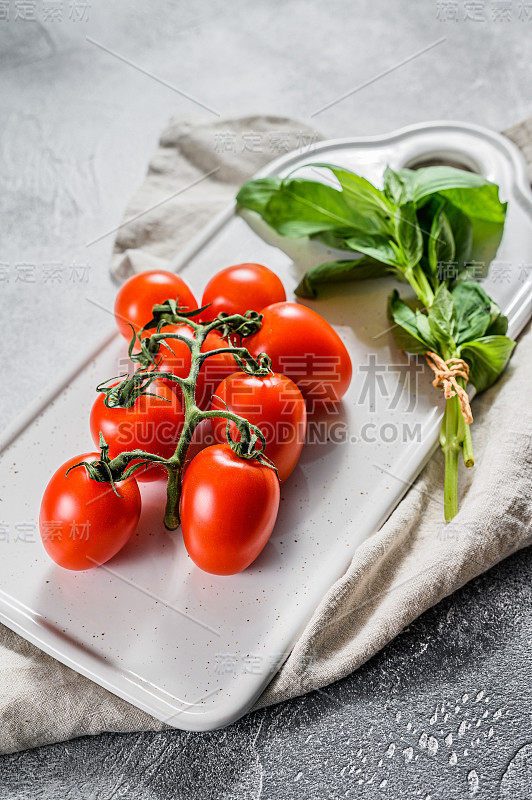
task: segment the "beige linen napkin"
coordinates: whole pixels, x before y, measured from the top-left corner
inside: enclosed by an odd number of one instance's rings
[[[532,542],[532,408],[528,399],[532,394],[532,334],[526,329],[505,374],[494,387],[474,400],[476,466],[460,475],[460,512],[450,525],[442,525],[443,488],[443,458],[437,453],[382,528],[356,550],[349,570],[329,589],[288,659],[256,704],[257,709],[326,685],[352,672],[378,651],[426,609],[508,555]],[[269,117],[258,117],[206,125],[173,122],[163,134],[145,182],[127,210],[116,244],[111,270],[118,277],[166,263],[190,237],[233,197],[238,186],[264,164],[289,149],[310,147],[317,138],[315,132],[294,121]],[[87,734],[109,731],[159,730],[164,725],[66,667],[0,625],[0,712],[1,716],[0,751],[4,753]],[[518,143],[532,163],[532,121],[528,121],[506,133]]]

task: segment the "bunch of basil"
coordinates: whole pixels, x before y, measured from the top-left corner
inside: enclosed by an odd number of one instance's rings
[[[435,353],[445,361],[461,357],[469,367],[469,379],[479,393],[493,384],[504,369],[516,343],[505,335],[509,321],[477,282],[470,279],[472,265],[478,278],[485,274],[502,238],[507,205],[499,200],[498,187],[475,173],[443,166],[385,171],[382,191],[351,171],[330,164],[318,163],[308,166],[329,170],[336,180],[335,185],[298,177],[255,179],[244,184],[237,195],[238,206],[257,212],[279,235],[295,238],[312,237],[331,247],[351,253],[350,258],[324,263],[308,271],[295,291],[302,297],[315,297],[318,284],[391,275],[410,284],[416,295],[416,302],[402,300],[396,290],[390,295],[388,309],[397,343],[401,349],[418,354]],[[470,430],[462,412],[457,393],[447,400],[439,439],[445,455],[445,517],[448,522],[457,512],[458,462],[461,451],[467,467],[474,464]],[[465,380],[457,377],[458,384],[464,389]]]

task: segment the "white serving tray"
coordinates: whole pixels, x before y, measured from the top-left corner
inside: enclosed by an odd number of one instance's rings
[[[188,558],[179,533],[170,534],[162,527],[161,489],[143,489],[143,514],[138,533],[110,564],[84,573],[72,573],[55,566],[43,552],[36,526],[41,495],[51,473],[70,456],[92,449],[87,419],[98,382],[117,374],[117,361],[125,357],[126,347],[119,335],[112,335],[26,412],[2,437],[0,537],[1,557],[0,620],[44,651],[157,718],[179,728],[200,731],[227,725],[248,711],[289,652],[327,590],[346,569],[358,545],[380,527],[431,454],[436,442],[443,404],[425,368],[414,390],[415,364],[396,351],[386,318],[386,298],[394,282],[382,280],[346,285],[339,295],[324,290],[318,301],[308,303],[338,328],[355,364],[353,382],[338,416],[312,421],[314,432],[328,430],[330,441],[306,445],[299,466],[283,488],[280,515],[270,542],[258,560],[240,576],[216,577],[200,572]],[[470,167],[499,184],[509,207],[506,230],[492,276],[484,285],[510,317],[510,334],[516,336],[531,315],[532,241],[532,202],[523,161],[517,149],[503,137],[478,127],[456,123],[429,123],[378,137],[339,140],[316,145],[310,152],[285,155],[261,171],[260,175],[286,174],[297,166],[323,160],[348,167],[378,183],[387,164],[397,168],[436,158]],[[279,273],[290,295],[304,269],[334,255],[324,247],[279,240],[257,223],[254,229],[230,207],[194,241],[174,264],[200,296],[206,281],[221,267],[243,261],[261,261]],[[381,370],[386,390],[364,372],[372,357]]]

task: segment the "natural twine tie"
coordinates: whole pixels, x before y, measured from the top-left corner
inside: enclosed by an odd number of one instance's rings
[[[436,375],[433,381],[434,387],[443,389],[445,398],[447,400],[458,394],[462,414],[466,423],[471,424],[473,420],[469,399],[465,389],[460,386],[457,382],[457,378],[463,378],[467,383],[469,376],[469,366],[463,359],[457,358],[451,358],[446,361],[437,354],[433,352],[427,352],[425,355],[427,362]]]

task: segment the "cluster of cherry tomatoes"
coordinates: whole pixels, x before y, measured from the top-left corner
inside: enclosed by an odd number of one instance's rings
[[[240,438],[236,424],[218,416],[209,419],[214,445],[204,447],[186,465],[181,489],[180,516],[185,547],[194,563],[207,572],[225,575],[240,572],[254,561],[269,539],[277,517],[280,495],[279,483],[287,479],[296,466],[305,438],[308,410],[340,400],[349,386],[352,371],[350,358],[339,336],[323,318],[303,305],[287,302],[283,284],[271,270],[259,264],[239,264],[218,272],[206,286],[200,307],[208,306],[193,321],[208,322],[223,312],[230,315],[256,311],[263,315],[260,330],[241,341],[254,358],[265,352],[272,361],[268,375],[253,375],[241,370],[229,351],[206,357],[196,383],[195,402],[199,409],[226,410],[242,417],[262,430],[266,444],[263,453],[276,469],[256,458],[240,458],[227,442],[227,427],[234,442]],[[83,466],[68,470],[81,462],[96,463],[102,452],[88,452],[69,460],[54,473],[44,493],[39,520],[43,546],[54,561],[67,569],[82,570],[107,562],[125,545],[137,526],[142,507],[138,483],[168,478],[167,468],[156,462],[117,483],[118,494],[109,483],[94,481]],[[176,382],[159,378],[127,408],[108,407],[103,392],[98,394],[90,415],[90,431],[97,447],[102,433],[111,460],[124,451],[144,450],[168,460],[174,454],[185,420],[181,389]],[[142,329],[151,320],[153,307],[176,297],[180,308],[198,309],[196,298],[184,280],[173,272],[155,271],[132,276],[119,290],[114,307],[118,330],[130,341],[133,327],[139,341],[155,331]],[[168,338],[160,349],[156,371],[187,378],[191,367],[191,351],[182,339]],[[216,351],[229,345],[215,329],[207,334],[201,352]],[[166,324],[160,332],[194,338],[192,326]]]

